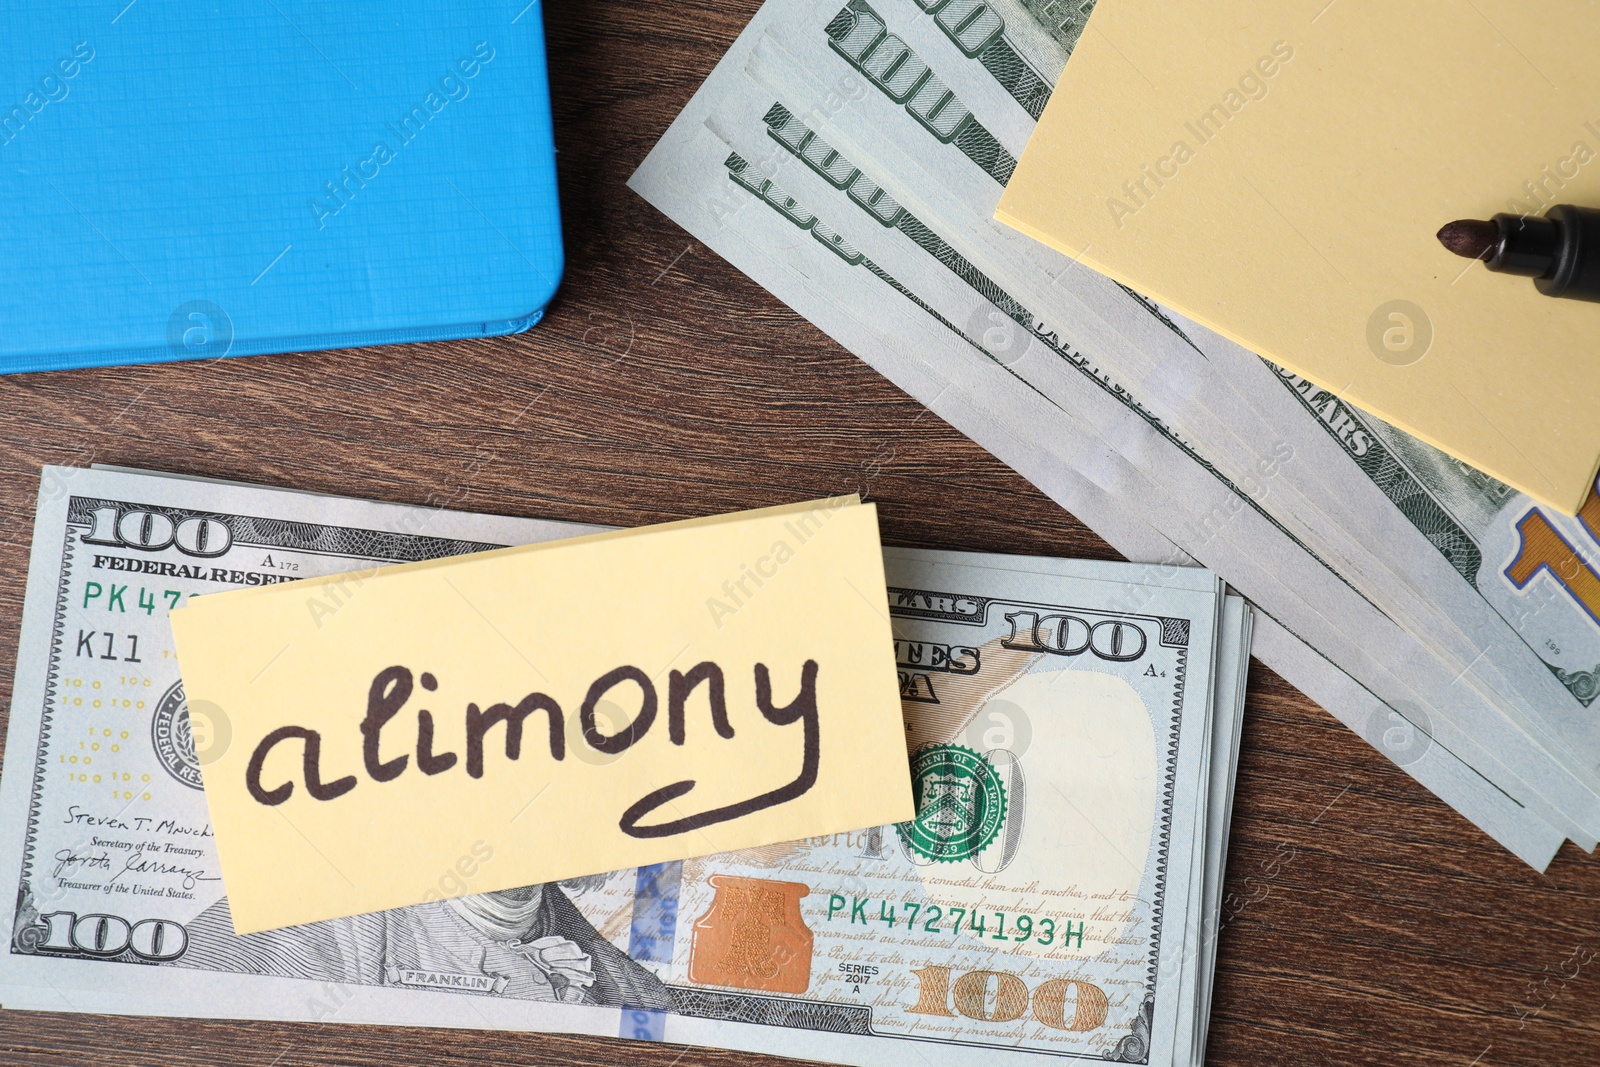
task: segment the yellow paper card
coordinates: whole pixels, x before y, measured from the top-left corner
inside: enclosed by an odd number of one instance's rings
[[[231,725],[232,744],[202,772],[235,929],[245,933],[437,900],[461,858],[493,853],[470,888],[483,892],[902,821],[914,814],[875,507],[844,498],[413,564],[200,597],[170,615],[188,701]]]
[[[1515,0],[1410,0],[1400,3],[1312,0],[1223,0],[1206,5],[1100,0],[1000,203],[996,217],[1214,329],[1434,445],[1571,515],[1584,504],[1600,461],[1600,360],[1595,353],[1600,306],[1540,295],[1530,279],[1495,273],[1444,250],[1434,234],[1447,221],[1506,213],[1542,215],[1554,203],[1600,206],[1600,17],[1589,3],[1532,4]]]

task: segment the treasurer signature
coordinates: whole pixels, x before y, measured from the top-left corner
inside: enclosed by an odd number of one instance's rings
[[[192,890],[199,881],[219,881],[219,876],[209,875],[205,868],[193,868],[171,863],[146,854],[142,847],[127,856],[120,868],[106,882],[113,883],[126,874],[136,874],[150,876],[174,876],[182,879],[182,888]],[[88,871],[113,871],[111,858],[107,852],[81,854],[69,849],[62,849],[55,854],[56,865],[52,876],[59,880],[64,875],[73,877]]]

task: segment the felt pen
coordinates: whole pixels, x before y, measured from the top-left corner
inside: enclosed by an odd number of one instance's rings
[[[1536,288],[1544,295],[1600,302],[1600,211],[1569,205],[1556,205],[1543,217],[1498,213],[1490,220],[1459,220],[1448,223],[1436,233],[1439,240],[1448,250],[1462,257],[1483,260],[1489,271],[1533,277]]]

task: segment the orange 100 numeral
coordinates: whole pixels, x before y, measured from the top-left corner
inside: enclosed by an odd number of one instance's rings
[[[1538,508],[1533,508],[1516,525],[1522,541],[1518,554],[1505,571],[1506,576],[1518,590],[1524,589],[1536,574],[1545,569],[1575,599],[1596,622],[1600,624],[1600,578]],[[1591,493],[1578,517],[1592,538],[1600,542],[1600,495]]]
[[[1100,988],[1088,982],[1062,978],[1047,980],[1031,992],[1022,978],[1007,972],[977,970],[964,973],[951,982],[951,967],[932,965],[911,971],[919,980],[919,998],[910,1013],[954,1018],[957,1012],[971,1019],[989,1022],[1010,1022],[1022,1018],[1031,1005],[1034,1018],[1045,1026],[1068,1031],[1090,1031],[1104,1024],[1109,1008],[1108,998]],[[1073,995],[1073,1010],[1069,1019],[1067,1011],[1069,993]]]

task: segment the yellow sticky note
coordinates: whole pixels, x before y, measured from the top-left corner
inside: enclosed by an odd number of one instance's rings
[[[1422,439],[1571,515],[1584,504],[1600,461],[1600,361],[1595,355],[1600,305],[1539,295],[1530,279],[1495,273],[1445,250],[1434,235],[1448,221],[1504,213],[1541,215],[1557,202],[1600,207],[1600,14],[1588,4],[1531,4],[1517,0],[1410,0],[1404,3],[1248,0],[1195,4],[1100,0],[1000,203],[996,217],[1212,328]]]
[[[914,814],[875,507],[844,498],[459,557],[201,597],[170,615],[188,701],[231,728],[231,745],[202,772],[235,928],[242,933],[403,906],[463,891],[452,875],[463,859],[487,856],[467,890],[484,892],[906,820]]]

